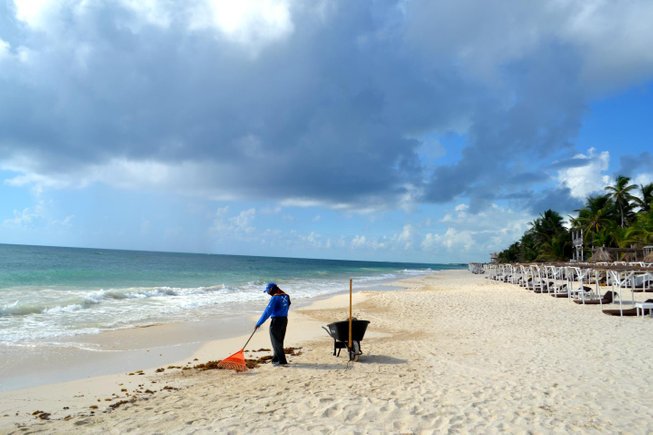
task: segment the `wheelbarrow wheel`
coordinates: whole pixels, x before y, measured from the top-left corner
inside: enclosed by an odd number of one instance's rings
[[[351,350],[349,352],[349,360],[351,361],[358,362],[359,360],[359,354],[356,354],[355,351]]]
[[[358,341],[353,341],[351,350],[350,348],[349,351],[349,357],[350,361],[353,361],[358,362],[361,354],[362,353],[360,349],[360,342]]]

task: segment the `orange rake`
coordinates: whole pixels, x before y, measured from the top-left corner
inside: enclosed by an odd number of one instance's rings
[[[228,369],[238,371],[246,371],[247,369],[244,353],[245,348],[253,336],[257,329],[254,330],[243,347],[239,351],[218,362],[217,366],[224,369]]]

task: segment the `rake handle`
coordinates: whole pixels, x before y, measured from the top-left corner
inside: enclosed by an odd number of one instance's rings
[[[259,328],[255,328],[251,335],[249,337],[242,349],[244,350],[245,349],[247,345],[250,341],[257,330]]]

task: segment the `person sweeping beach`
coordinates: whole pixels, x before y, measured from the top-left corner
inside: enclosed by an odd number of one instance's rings
[[[264,324],[271,317],[270,328],[269,330],[271,343],[273,350],[273,356],[272,363],[276,366],[284,366],[288,364],[284,351],[284,342],[288,320],[288,313],[291,303],[289,295],[279,288],[276,283],[272,282],[267,284],[264,292],[271,296],[269,303],[256,324],[255,330]]]

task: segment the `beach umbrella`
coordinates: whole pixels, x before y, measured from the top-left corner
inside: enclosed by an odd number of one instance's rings
[[[610,254],[602,247],[596,250],[593,254],[590,260],[590,262],[594,263],[599,262],[608,262],[612,261],[612,258]]]

